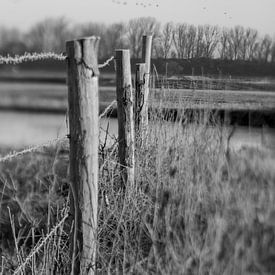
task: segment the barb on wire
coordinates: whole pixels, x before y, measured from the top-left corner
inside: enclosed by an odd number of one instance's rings
[[[24,149],[24,150],[18,152],[14,152],[10,153],[3,157],[1,158],[0,156],[0,163],[2,163],[13,159],[24,155],[28,153],[31,153],[43,148],[56,144],[58,142],[66,140],[69,137],[67,136],[65,137],[57,138],[40,145],[39,145]],[[107,114],[114,105],[115,105],[116,101],[117,100],[114,100],[107,106],[103,112],[99,117],[99,119],[100,119],[107,115]]]
[[[115,106],[116,102],[116,100],[113,100],[105,109],[99,116],[99,120],[100,119],[107,115],[110,110]]]
[[[2,163],[18,157],[25,155],[25,154],[34,152],[39,150],[40,149],[53,145],[58,142],[66,139],[68,137],[61,137],[63,138],[59,138],[49,141],[46,143],[39,145],[37,145],[33,147],[28,148],[18,152],[10,153],[7,155],[1,158],[0,159],[0,163]]]
[[[15,64],[13,65],[20,64],[26,62],[32,62],[42,60],[52,59],[60,61],[64,61],[67,57],[67,56],[63,54],[58,54],[53,52],[29,53],[27,52],[22,55],[18,55],[12,56],[9,55],[5,56],[0,55],[0,64]],[[106,60],[103,64],[99,64],[97,68],[103,68],[108,65],[109,65],[112,60],[114,60],[114,56],[111,56],[110,58]]]
[[[22,269],[23,271],[25,267],[32,259],[40,250],[46,243],[56,232],[58,229],[65,221],[69,215],[67,212],[63,218],[62,218],[58,224],[54,226],[50,233],[41,241],[36,245],[32,251],[27,257],[23,263],[15,270],[14,274],[18,274],[22,272]]]
[[[55,60],[62,61],[66,59],[66,56],[62,54],[58,54],[51,52],[46,53],[46,52],[39,53],[33,52],[35,53],[27,53],[27,52],[23,55],[16,55],[13,57],[9,55],[5,57],[0,55],[0,64],[19,64],[25,62],[32,62],[40,60],[54,59]]]
[[[109,65],[112,60],[114,60],[114,56],[111,56],[110,58],[106,60],[103,64],[99,64],[98,67],[99,68],[103,68],[108,65]]]

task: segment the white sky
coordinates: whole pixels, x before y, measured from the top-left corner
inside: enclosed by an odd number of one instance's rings
[[[29,28],[34,23],[47,17],[65,16],[66,18],[72,19],[72,23],[92,21],[108,22],[126,21],[131,18],[143,16],[151,16],[155,17],[162,22],[172,21],[177,22],[185,22],[195,24],[217,24],[221,26],[231,26],[238,25],[249,26],[257,29],[263,34],[267,33],[273,36],[275,35],[275,0],[0,0],[0,25],[16,27],[25,30]],[[147,7],[141,6],[142,1]]]

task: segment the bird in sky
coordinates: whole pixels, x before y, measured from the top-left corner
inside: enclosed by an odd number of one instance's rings
[[[160,6],[158,2],[154,1],[148,1],[147,3],[145,2],[135,2],[135,5],[138,6],[145,7],[143,8],[150,7],[154,7],[158,8]],[[113,3],[123,5],[127,5],[131,3],[125,1],[123,2],[122,2],[118,0],[112,0]]]

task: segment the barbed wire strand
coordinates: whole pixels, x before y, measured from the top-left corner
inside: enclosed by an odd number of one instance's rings
[[[40,242],[39,242],[29,255],[27,257],[23,263],[15,270],[14,274],[19,274],[25,267],[28,263],[40,250],[52,236],[54,234],[55,234],[58,229],[65,221],[69,215],[67,212],[63,218],[62,218],[58,224],[54,226],[50,233]]]
[[[7,64],[5,65],[11,64],[15,65],[27,62],[32,62],[51,59],[53,60],[62,61],[66,60],[67,56],[62,53],[63,54],[58,54],[53,52],[29,53],[27,52],[22,55],[18,55],[12,56],[9,55],[5,56],[0,55],[0,64]],[[109,57],[104,63],[98,65],[98,68],[103,68],[109,65],[112,60],[114,60],[114,56]]]
[[[39,150],[43,148],[48,147],[57,143],[58,142],[66,139],[66,137],[61,137],[63,138],[57,138],[47,142],[40,145],[35,145],[37,146],[30,147],[18,152],[12,152],[1,158],[0,159],[0,163],[2,163],[13,159],[16,158],[20,157],[28,153],[31,153]]]
[[[20,157],[28,153],[30,153],[35,152],[43,148],[48,147],[54,145],[59,142],[64,141],[69,137],[67,136],[63,137],[62,137],[54,139],[40,145],[35,145],[37,146],[30,147],[18,152],[12,152],[0,158],[0,163],[1,163],[12,160],[12,159]],[[115,104],[116,102],[116,100],[115,100],[111,102],[99,116],[99,119],[101,119],[108,114],[108,113]]]
[[[100,69],[105,67],[109,65],[112,60],[114,60],[114,58],[116,57],[112,56],[103,63],[98,65],[99,70]]]
[[[113,100],[105,109],[99,116],[99,120],[100,119],[106,116],[109,112],[115,105],[117,101],[115,100]]]
[[[27,53],[27,52],[22,55],[16,55],[13,57],[9,55],[8,56],[4,56],[0,55],[0,64],[15,64],[13,65],[20,64],[26,62],[33,62],[41,60],[46,60],[51,59],[60,61],[64,61],[66,58],[66,56],[62,54],[57,54],[52,52],[48,52],[36,53],[37,52],[31,53]]]

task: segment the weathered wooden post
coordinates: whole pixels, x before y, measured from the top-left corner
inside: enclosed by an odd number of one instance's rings
[[[136,137],[139,141],[139,143],[142,142],[143,138],[144,128],[147,127],[148,121],[148,106],[147,102],[145,102],[144,98],[145,100],[146,80],[146,64],[144,63],[140,63],[136,64],[136,83],[135,88],[136,86],[135,97],[135,133]]]
[[[151,35],[144,35],[142,41],[142,63],[145,63],[145,72],[143,76],[142,76],[144,84],[143,100],[143,105],[142,109],[144,109],[143,113],[142,124],[142,139],[146,136],[148,124],[148,108],[149,90],[150,74],[151,58],[152,44],[152,40],[153,36]]]
[[[150,74],[151,58],[152,44],[152,40],[153,36],[151,35],[144,35],[142,41],[142,63],[145,63],[146,65],[146,73]]]
[[[74,225],[74,233],[72,245],[72,267],[71,274],[95,274],[96,246],[97,215],[98,193],[98,145],[99,141],[98,108],[98,78],[99,74],[97,57],[99,37],[88,37],[77,40],[70,41],[66,43],[68,62],[67,70],[68,84],[69,118],[70,140],[70,183],[73,197]]]
[[[150,76],[151,56],[152,46],[152,42],[153,36],[151,35],[144,35],[142,38],[142,63],[146,64],[144,65],[137,65],[136,69],[140,71],[136,72],[136,77],[138,77],[138,81],[136,78],[136,89],[138,86],[139,92],[138,90],[139,95],[136,95],[136,99],[138,99],[138,105],[140,106],[135,106],[141,108],[140,110],[140,114],[136,114],[136,121],[140,121],[140,124],[138,128],[140,131],[142,128],[142,133],[139,138],[143,139],[146,135],[146,130],[148,126],[148,107]],[[141,113],[142,114],[142,118],[138,118],[138,117]]]
[[[134,154],[135,149],[134,134],[134,124],[133,103],[132,84],[131,77],[130,50],[116,50],[116,85],[117,101],[118,123],[119,154],[119,161],[121,166],[122,176],[123,183],[132,185],[134,182],[134,167],[135,163]]]

